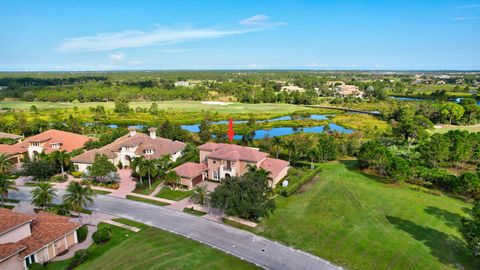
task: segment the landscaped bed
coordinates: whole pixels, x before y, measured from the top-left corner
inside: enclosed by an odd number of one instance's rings
[[[136,193],[140,194],[147,195],[151,194],[163,181],[157,180],[152,183],[152,187],[150,189],[148,186],[148,181],[147,179],[143,179],[143,188],[138,188],[138,183],[137,186],[133,192]]]
[[[101,195],[106,195],[111,193],[112,192],[102,190],[92,189],[94,194]]]
[[[202,216],[208,214],[205,212],[193,209],[193,207],[191,208],[184,208],[183,211],[184,212],[198,216]]]
[[[168,187],[163,187],[160,191],[160,192],[155,195],[155,197],[167,199],[177,201],[179,201],[188,197],[192,195],[193,194],[193,190],[174,190]]]

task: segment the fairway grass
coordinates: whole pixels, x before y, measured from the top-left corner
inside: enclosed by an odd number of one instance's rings
[[[316,181],[309,184],[303,193],[298,193],[287,198],[278,196],[276,200],[277,208],[269,218],[262,220],[256,230],[259,234],[309,252],[352,269],[452,269],[456,268],[471,269],[480,269],[480,262],[469,255],[458,229],[461,217],[466,216],[472,205],[446,196],[436,196],[409,189],[407,185],[390,185],[377,182],[372,178],[352,169],[354,161],[321,164],[322,171]]]
[[[199,112],[203,111],[207,112],[230,113],[254,113],[258,112],[267,113],[283,113],[288,114],[297,111],[310,109],[303,106],[279,103],[269,104],[257,104],[235,103],[230,103],[226,105],[205,104],[199,101],[156,101],[159,110],[172,111]],[[33,104],[39,109],[53,109],[78,107],[79,109],[93,107],[101,105],[108,109],[114,109],[114,102],[95,102],[79,103],[57,102],[37,102],[15,101],[7,101],[9,100],[0,102],[1,108],[18,109],[28,110]],[[130,109],[139,107],[144,108],[149,108],[153,102],[129,102]]]
[[[480,132],[480,125],[463,126],[447,125],[442,125],[441,127],[429,130],[428,130],[431,134],[438,133],[442,134],[447,132],[451,130],[465,130],[471,132]]]

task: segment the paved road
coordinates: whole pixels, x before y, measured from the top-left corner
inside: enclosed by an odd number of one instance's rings
[[[317,269],[321,270],[340,269],[341,268],[327,261],[307,253],[286,246],[256,235],[252,233],[188,214],[163,207],[153,205],[109,196],[98,195],[91,209],[115,215],[121,217],[137,221],[184,236],[209,245],[245,260],[249,261],[262,267],[268,269],[303,270],[312,270]],[[30,200],[29,192],[31,188],[23,187],[17,192],[11,192],[10,197],[23,200]],[[64,191],[58,191],[58,195],[62,195]]]

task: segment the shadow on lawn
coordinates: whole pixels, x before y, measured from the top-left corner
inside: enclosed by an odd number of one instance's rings
[[[360,174],[366,177],[375,181],[387,184],[390,184],[390,181],[387,179],[386,178],[371,174],[365,172],[361,170],[358,164],[358,161],[356,160],[340,160],[340,164],[341,163],[349,170]]]
[[[442,263],[456,268],[465,269],[480,269],[480,261],[470,256],[464,242],[459,238],[439,231],[429,227],[418,225],[410,221],[396,217],[390,216],[386,216],[387,220],[398,229],[407,232],[415,239],[421,242],[430,249],[431,254],[439,259]]]
[[[460,225],[460,221],[462,217],[461,215],[444,210],[434,206],[428,206],[423,210],[427,213],[436,217],[441,220],[448,226],[452,228],[458,228]]]

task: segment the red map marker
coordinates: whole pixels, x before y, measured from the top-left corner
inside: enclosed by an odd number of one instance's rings
[[[229,120],[229,124],[228,137],[230,142],[232,142],[234,137],[234,133],[235,135],[233,128],[233,121],[231,117]]]

